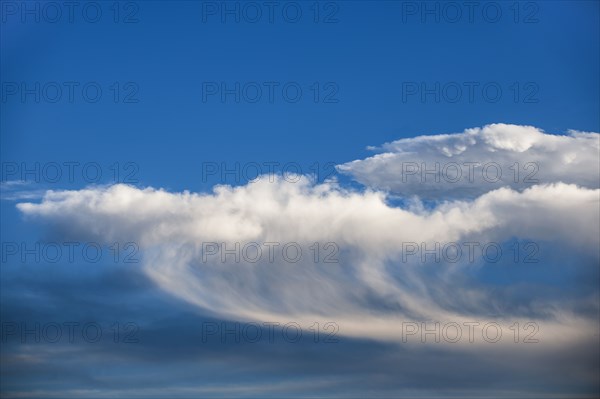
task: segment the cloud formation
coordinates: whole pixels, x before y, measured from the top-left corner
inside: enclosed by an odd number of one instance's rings
[[[73,236],[107,242],[136,241],[144,252],[145,272],[163,289],[219,317],[248,321],[257,320],[319,322],[334,321],[339,324],[341,335],[398,341],[402,322],[409,320],[467,321],[474,320],[523,320],[528,315],[543,323],[545,338],[567,336],[579,341],[591,321],[577,314],[576,308],[583,303],[593,306],[595,297],[573,298],[573,304],[531,301],[521,304],[521,311],[489,317],[511,306],[502,296],[494,296],[476,281],[465,281],[464,274],[473,265],[466,262],[435,264],[430,268],[419,256],[406,263],[400,260],[406,242],[423,243],[430,249],[437,243],[466,242],[505,242],[514,237],[526,238],[548,246],[559,245],[580,260],[591,259],[598,261],[596,250],[599,244],[599,191],[561,183],[533,187],[522,192],[504,188],[483,195],[474,201],[447,202],[429,210],[423,208],[403,209],[388,205],[384,193],[347,191],[333,184],[314,184],[303,176],[296,185],[280,178],[271,183],[266,178],[242,187],[218,186],[213,194],[171,193],[161,190],[118,185],[74,191],[48,192],[40,204],[22,203],[17,207],[27,215],[40,217]],[[299,243],[305,251],[314,242],[334,242],[340,247],[339,264],[314,263],[308,254],[298,262],[237,262],[232,258],[213,257],[202,261],[205,242],[224,242],[230,250],[237,243]],[[589,260],[577,266],[584,270],[591,267]]]
[[[427,199],[444,200],[451,198],[473,198],[486,192],[506,186],[519,190],[538,184],[557,182],[571,183],[590,188],[599,188],[599,171],[600,134],[570,130],[567,135],[553,135],[535,127],[504,124],[491,124],[480,128],[466,129],[463,133],[425,136],[398,140],[373,149],[383,152],[372,157],[342,164],[337,166],[339,172],[350,176],[362,184],[373,188],[385,190],[404,197],[416,196]]]
[[[72,308],[72,319],[88,317],[91,308],[102,319],[135,320],[136,311],[144,314],[142,343],[128,351],[101,346],[84,360],[101,366],[119,359],[162,373],[165,358],[171,366],[156,386],[176,387],[178,381],[200,381],[197,386],[169,391],[172,395],[211,394],[235,395],[238,389],[265,394],[285,392],[355,392],[372,389],[363,374],[372,375],[398,397],[430,389],[454,390],[469,385],[471,394],[494,386],[508,397],[524,387],[538,391],[592,392],[597,386],[597,328],[599,305],[600,190],[598,186],[598,133],[571,132],[568,136],[552,136],[532,127],[492,125],[458,134],[420,137],[385,144],[384,154],[339,166],[368,187],[362,190],[347,188],[334,181],[318,184],[308,176],[263,178],[239,187],[216,186],[211,193],[176,192],[118,184],[74,190],[46,191],[39,203],[27,196],[16,197],[20,213],[47,226],[51,240],[138,243],[142,266],[120,274],[119,265],[86,269],[86,279],[72,275],[70,265],[48,275],[17,267],[7,286],[8,316],[31,315],[32,323],[40,317],[40,292],[45,306],[62,309],[64,303],[83,303]],[[233,351],[230,343],[198,344],[198,323],[206,320],[248,323],[297,323],[307,332],[315,324],[335,323],[341,343],[320,347],[319,351],[306,350],[313,337],[307,334],[297,346],[236,345]],[[513,174],[492,184],[484,179],[462,182],[405,180],[401,163],[414,161],[420,164],[482,162],[505,166],[537,164],[536,182],[512,181]],[[54,376],[45,372],[60,347],[44,348],[34,357],[14,343],[7,346],[6,359],[30,371],[34,359],[38,379],[52,381]],[[462,339],[451,343],[441,328],[442,342],[423,335],[424,328],[435,329],[435,323],[461,325]],[[102,390],[110,379],[114,394],[123,395],[131,392],[119,371],[97,380]],[[254,385],[231,385],[240,370],[255,370],[258,357],[264,368],[258,369]],[[239,259],[240,249],[257,242],[264,254],[256,261]],[[61,353],[65,370],[79,371],[82,348],[70,357]],[[494,344],[483,339],[487,323],[498,323],[503,333]],[[16,393],[27,382],[26,373],[17,371],[5,389]],[[285,243],[296,243],[303,256],[294,262],[282,256]],[[97,394],[55,386],[55,396]],[[463,254],[457,261],[436,249],[462,247]],[[524,344],[527,323],[534,323],[535,344]],[[311,376],[310,387],[292,385],[298,373]],[[481,248],[491,244],[503,255],[490,260]],[[265,375],[282,385],[273,391],[260,383]],[[265,243],[277,243],[274,262],[266,255]],[[335,263],[325,263],[323,256],[331,254],[329,243],[333,243]],[[464,253],[469,245],[476,245],[473,260]],[[318,243],[322,257],[314,260],[314,243]],[[90,375],[75,376],[89,386]],[[514,323],[521,334],[515,344]],[[407,327],[418,330],[407,339]],[[205,388],[208,380],[222,383]],[[534,263],[522,262],[533,255]],[[343,367],[343,374],[330,373]]]

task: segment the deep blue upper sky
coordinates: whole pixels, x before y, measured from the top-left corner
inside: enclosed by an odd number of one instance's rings
[[[314,4],[300,1],[302,14],[298,23],[291,23],[295,8],[288,8],[286,21],[281,4],[274,10],[273,23],[269,23],[269,8],[261,6],[262,18],[253,24],[254,9],[241,7],[240,23],[227,13],[223,24],[221,2],[148,2],[137,2],[137,9],[121,2],[119,21],[130,15],[137,23],[114,23],[113,3],[102,1],[102,15],[98,23],[86,22],[80,8],[75,9],[72,24],[64,7],[60,22],[48,23],[55,11],[41,8],[40,23],[27,13],[23,24],[19,10],[3,9],[1,70],[3,86],[1,155],[4,161],[95,161],[107,166],[116,161],[138,163],[140,183],[174,189],[208,189],[213,184],[201,185],[201,162],[269,161],[299,162],[307,169],[313,162],[343,162],[367,156],[366,146],[421,134],[448,133],[495,122],[535,125],[555,134],[570,129],[599,131],[598,1],[519,3],[517,17],[514,3],[497,2],[503,15],[493,24],[495,8],[475,8],[472,23],[466,7],[461,3],[462,18],[453,24],[455,9],[440,9],[439,24],[435,15],[411,13],[413,6],[424,7],[418,2],[359,2],[319,3],[319,23],[315,23]],[[203,82],[224,82],[229,88],[255,81],[264,89],[258,103],[245,101],[255,96],[252,85],[236,105],[233,94],[221,103],[220,92],[203,100]],[[456,96],[452,83],[438,104],[430,94],[423,103],[418,93],[402,99],[404,82],[424,83],[429,87],[457,82],[464,90],[456,104],[445,100]],[[7,94],[12,82],[44,85],[52,81],[64,86],[62,96],[56,104],[48,101],[55,93],[52,86],[38,104],[30,94],[22,104],[19,93]],[[97,81],[104,93],[97,103],[87,103],[82,97],[82,86]],[[296,104],[284,100],[281,87],[290,81],[302,87],[302,97]],[[481,87],[490,83],[503,89],[498,102],[486,101]],[[133,86],[123,87],[128,81],[137,84],[136,104],[122,102]],[[264,82],[278,82],[272,104]],[[65,82],[78,82],[71,104]],[[121,82],[119,103],[113,102],[114,82]],[[475,82],[473,102],[469,101],[466,82]],[[322,101],[336,89],[337,104]],[[315,82],[319,82],[319,103],[314,102]],[[515,102],[516,81],[520,98]],[[327,16],[335,23],[322,23]],[[92,19],[95,10],[86,10]]]

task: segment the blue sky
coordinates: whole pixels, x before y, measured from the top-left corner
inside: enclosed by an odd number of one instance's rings
[[[30,346],[3,342],[1,393],[40,397],[149,395],[142,389],[153,385],[157,397],[272,396],[440,396],[597,395],[599,362],[590,357],[589,339],[594,333],[579,326],[598,321],[598,245],[595,226],[598,185],[597,137],[580,132],[600,132],[600,7],[598,1],[481,2],[469,13],[469,2],[342,1],[338,2],[274,2],[273,15],[265,2],[209,2],[195,1],[81,2],[71,14],[63,3],[1,1],[1,71],[0,156],[2,163],[2,321],[31,323],[71,320],[95,320],[107,327],[116,321],[137,323],[141,342],[132,345],[47,343]],[[547,331],[569,334],[560,328],[573,328],[575,338],[561,345],[550,343],[517,368],[509,354],[490,362],[490,348],[468,347],[461,353],[442,347],[406,347],[390,341],[388,332],[354,329],[339,344],[283,343],[269,344],[198,342],[195,328],[205,322],[249,323],[258,313],[294,320],[304,311],[316,320],[312,299],[329,300],[319,318],[401,313],[408,321],[410,305],[370,291],[358,282],[364,275],[329,270],[286,277],[282,272],[237,277],[259,281],[254,289],[218,285],[236,278],[191,274],[187,280],[206,278],[206,298],[183,294],[195,291],[157,263],[179,265],[162,245],[220,240],[230,230],[241,236],[252,231],[254,221],[275,235],[287,229],[266,217],[261,207],[279,209],[271,200],[283,197],[322,209],[321,221],[309,236],[340,241],[340,259],[359,271],[356,259],[381,262],[382,270],[393,269],[399,253],[388,253],[389,233],[405,227],[374,224],[383,211],[392,222],[401,208],[426,219],[413,227],[415,240],[482,237],[499,242],[507,254],[515,241],[539,245],[539,262],[526,269],[510,259],[491,265],[484,259],[448,276],[429,264],[410,275],[390,273],[411,297],[427,296],[422,305],[424,318],[431,304],[466,317],[503,317],[504,327],[527,318],[548,321]],[[467,147],[463,160],[540,164],[541,184],[578,185],[523,192],[535,183],[465,186],[398,183],[395,160],[438,162],[446,142],[412,137],[460,133],[447,144]],[[245,175],[220,177],[223,168],[259,164],[263,173],[272,161],[278,174],[288,162],[299,166],[301,175],[320,171],[316,184],[334,178],[334,187],[322,188],[341,202],[321,203],[313,181],[287,187],[285,179],[253,191]],[[22,262],[5,243],[68,242],[100,242],[104,251],[101,261]],[[449,210],[443,228],[422,215],[446,200],[458,200],[472,204],[457,223]],[[279,284],[301,299],[312,284],[335,287],[330,296],[286,302],[284,293],[267,288]],[[136,265],[112,260],[108,247],[114,241],[136,243]],[[138,188],[161,188],[174,195],[164,204],[150,192],[110,191],[113,184],[125,182]],[[480,209],[515,223],[478,232],[474,225],[489,215]],[[282,206],[281,213],[300,235],[304,228],[293,221],[311,216]],[[218,289],[237,289],[249,307],[220,299]],[[91,186],[90,193],[75,191],[72,198],[41,198],[45,190],[82,190]],[[227,183],[241,188],[237,194],[211,194],[215,185]],[[356,203],[349,199],[354,193],[366,216],[344,222]],[[183,190],[208,194],[207,202],[176,197]],[[380,208],[365,188],[384,191],[387,196]],[[191,220],[212,233],[176,229]],[[82,164],[103,172],[99,179],[82,176]],[[118,208],[119,197],[140,200],[136,208]],[[44,173],[57,163],[63,177],[54,182]],[[88,205],[109,202],[117,208],[106,214]],[[230,219],[230,207],[240,206],[248,219]],[[455,236],[421,236],[419,231],[457,232]],[[506,185],[515,191],[478,198]],[[370,234],[354,243],[352,233],[363,229]],[[39,164],[41,176],[21,174]],[[25,202],[48,204],[46,208],[16,206]],[[25,355],[39,356],[38,363],[21,362]],[[158,283],[149,263],[166,279]],[[76,165],[71,181],[65,163]],[[334,170],[333,165],[347,165],[345,174]],[[557,305],[565,297],[568,311]],[[214,215],[214,226],[202,225]],[[340,234],[328,231],[346,225]],[[216,164],[219,172],[205,174]],[[481,128],[470,137],[469,128]]]
[[[3,26],[2,75],[7,82],[99,82],[106,92],[99,103],[68,102],[66,92],[59,103],[16,103],[12,97],[3,104],[2,158],[8,160],[92,159],[102,161],[138,162],[143,183],[180,189],[197,187],[190,177],[203,160],[230,161],[342,162],[366,156],[365,147],[420,134],[448,133],[496,122],[527,124],[558,133],[571,129],[598,131],[598,27],[596,2],[538,2],[537,23],[514,23],[514,11],[507,5],[502,7],[503,16],[498,23],[487,23],[477,12],[471,24],[466,16],[458,23],[435,23],[434,16],[422,24],[420,16],[406,15],[407,23],[402,23],[402,2],[343,2],[335,14],[338,23],[314,23],[309,3],[303,6],[305,16],[295,25],[275,16],[273,25],[268,23],[266,9],[263,23],[236,23],[233,16],[223,24],[218,16],[208,15],[202,24],[202,2],[151,2],[139,3],[138,23],[114,24],[112,10],[106,5],[105,18],[92,25],[76,14],[73,23],[56,23],[22,23],[10,14]],[[246,82],[298,82],[303,88],[304,99],[293,105],[284,101],[280,91],[274,104],[268,103],[266,92],[257,104],[202,100],[202,82],[248,83]],[[479,81],[481,85],[496,81],[504,91],[498,103],[485,102],[479,90],[472,105],[466,95],[457,103],[411,100],[402,102],[402,82],[446,83]],[[135,82],[139,88],[136,104],[113,103],[109,86],[116,82]],[[517,82],[533,82],[538,86],[537,103],[515,103],[510,86]],[[313,103],[311,84],[332,82],[338,85],[337,103]]]

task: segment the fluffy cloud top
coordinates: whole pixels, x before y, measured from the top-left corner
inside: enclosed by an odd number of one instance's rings
[[[590,188],[599,188],[599,168],[600,134],[572,131],[566,136],[547,134],[535,127],[503,124],[492,124],[479,128],[466,129],[463,133],[425,136],[399,140],[385,144],[380,148],[383,152],[367,159],[348,162],[337,167],[340,172],[351,176],[359,182],[370,187],[386,190],[405,197],[416,195],[422,198],[441,200],[452,198],[475,197],[489,191],[505,186],[520,190],[538,184],[557,182],[571,183]]]

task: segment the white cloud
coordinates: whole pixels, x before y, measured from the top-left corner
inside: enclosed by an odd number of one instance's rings
[[[338,171],[351,176],[359,182],[369,187],[386,190],[404,197],[417,196],[428,199],[441,200],[452,198],[475,197],[489,191],[506,186],[519,190],[538,184],[558,182],[571,183],[590,188],[599,188],[599,167],[600,135],[596,133],[581,132],[570,130],[567,136],[547,134],[535,127],[503,124],[492,124],[479,128],[466,129],[463,133],[425,136],[399,140],[385,144],[380,148],[383,152],[372,157],[338,165]]]
[[[166,291],[220,317],[249,321],[297,321],[305,323],[335,321],[340,327],[340,334],[388,340],[400,340],[401,322],[412,320],[467,321],[504,321],[506,328],[515,321],[527,322],[523,315],[506,313],[502,316],[488,316],[508,305],[484,287],[464,283],[464,273],[469,266],[462,263],[442,265],[434,269],[423,269],[419,261],[400,263],[402,242],[442,243],[467,241],[502,242],[516,236],[558,245],[584,259],[591,257],[598,263],[600,191],[561,183],[533,187],[522,192],[504,188],[487,193],[473,201],[446,202],[432,209],[409,210],[390,206],[382,192],[367,191],[363,193],[345,190],[333,184],[314,184],[304,177],[294,185],[280,178],[271,183],[265,179],[240,187],[219,186],[213,194],[173,193],[150,188],[140,189],[124,185],[47,193],[41,204],[22,203],[17,206],[24,213],[56,224],[80,239],[91,238],[109,243],[115,241],[136,241],[144,252],[144,270]],[[340,247],[339,264],[315,264],[307,253],[299,263],[276,262],[236,263],[230,257],[225,263],[213,258],[208,263],[201,260],[202,242],[227,242],[232,249],[233,243],[298,242],[306,249],[314,242],[335,242]],[[594,322],[576,315],[568,303],[543,302],[526,305],[541,325],[541,334],[556,345],[564,339],[581,340]],[[597,298],[587,298],[584,303],[593,306]],[[443,301],[432,292],[444,292]]]
[[[31,182],[20,180],[9,180],[0,182],[0,200],[16,201],[23,200],[38,200],[42,198],[46,190],[33,188]]]
[[[600,190],[598,186],[598,134],[570,131],[568,136],[549,135],[533,127],[495,124],[453,135],[427,136],[401,140],[384,145],[384,153],[368,159],[341,165],[339,169],[371,187],[388,189],[403,196],[431,197],[440,200],[430,207],[421,206],[418,199],[403,207],[392,206],[387,193],[370,189],[361,192],[342,188],[335,182],[316,184],[303,175],[296,184],[282,178],[262,179],[241,187],[217,186],[212,194],[174,193],[152,188],[140,189],[122,184],[71,191],[48,191],[40,203],[21,203],[16,206],[27,216],[43,219],[74,240],[92,239],[106,243],[136,241],[142,250],[144,271],[166,291],[219,317],[247,321],[337,322],[343,335],[397,341],[401,338],[402,322],[416,320],[501,322],[507,327],[514,322],[536,321],[540,326],[540,336],[549,345],[587,341],[597,321],[580,309],[598,309],[598,291],[565,297],[536,295],[535,285],[522,292],[524,281],[516,280],[516,286],[489,288],[485,283],[466,276],[475,268],[510,267],[510,259],[493,266],[463,261],[433,265],[414,258],[407,262],[403,260],[403,243],[425,243],[427,248],[454,242],[505,243],[516,237],[540,243],[542,249],[562,251],[557,268],[575,268],[580,275],[595,275],[599,261],[600,233]],[[453,183],[402,182],[402,162],[426,162],[430,169],[434,163],[495,162],[503,167],[536,162],[538,183],[513,183],[511,175],[494,184],[479,180]],[[264,256],[256,263],[217,257],[203,259],[203,243],[226,243],[230,250],[237,243],[299,243],[305,252],[300,262],[267,261]],[[309,248],[315,241],[323,245],[331,241],[339,247],[338,263],[314,262]],[[516,290],[529,299],[524,301],[510,297]],[[545,264],[551,274],[552,260]]]

